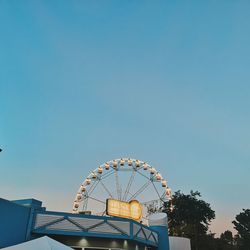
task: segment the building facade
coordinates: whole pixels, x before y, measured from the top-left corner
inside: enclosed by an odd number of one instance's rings
[[[135,221],[127,219],[113,217],[89,215],[47,211],[46,208],[42,207],[42,202],[34,199],[10,201],[4,199],[0,199],[0,248],[2,248],[17,244],[33,239],[41,237],[45,235],[77,250],[96,250],[94,249],[105,250],[131,249],[140,250],[169,250],[169,240],[167,226],[154,224],[153,226],[149,227]]]

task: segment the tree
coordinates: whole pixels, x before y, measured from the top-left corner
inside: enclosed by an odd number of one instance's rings
[[[225,232],[220,235],[220,239],[227,245],[232,245],[234,244],[234,240],[232,232],[228,230],[225,231]]]
[[[234,225],[234,227],[237,231],[237,239],[236,239],[238,247],[241,250],[249,250],[250,248],[250,209],[244,209],[242,210],[244,211],[237,215],[236,216],[235,220],[232,222]]]
[[[225,231],[225,232],[221,234],[219,239],[217,239],[217,249],[220,250],[233,250],[237,249],[237,245],[236,247],[235,242],[232,232],[228,230]]]
[[[173,206],[173,210],[171,210],[171,206],[169,203],[165,203],[163,211],[168,214],[169,226],[169,234],[173,236],[178,236],[187,237],[191,239],[191,245],[193,250],[211,249],[214,250],[213,243],[209,249],[207,246],[208,243],[205,244],[205,242],[214,237],[210,235],[208,240],[207,230],[210,224],[211,220],[215,218],[215,213],[210,206],[211,205],[200,199],[201,195],[198,191],[195,192],[191,191],[190,194],[184,194],[177,190],[173,196],[172,200]]]

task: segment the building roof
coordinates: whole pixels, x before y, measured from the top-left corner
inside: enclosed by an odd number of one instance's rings
[[[43,237],[29,241],[13,246],[5,248],[2,249],[6,250],[68,250],[73,249],[69,247],[48,237],[46,236],[45,236]]]

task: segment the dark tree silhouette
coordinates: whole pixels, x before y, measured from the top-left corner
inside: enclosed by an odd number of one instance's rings
[[[234,244],[234,240],[232,232],[228,230],[225,231],[225,232],[220,235],[220,236],[221,242],[222,240],[225,244],[229,245],[233,245]]]
[[[169,203],[165,204],[163,211],[168,214],[169,226],[169,234],[173,236],[179,236],[186,237],[191,239],[191,245],[193,250],[211,249],[215,249],[213,244],[208,248],[208,237],[207,233],[209,225],[211,220],[215,218],[215,213],[210,206],[211,205],[200,199],[201,196],[199,192],[195,192],[191,191],[190,194],[184,194],[177,190],[173,196],[172,203],[173,201],[173,211],[172,211]],[[209,238],[214,237],[210,235]]]
[[[236,239],[239,250],[249,250],[250,248],[250,209],[244,209],[242,210],[244,211],[237,215],[236,216],[235,220],[232,223],[234,224],[234,228],[238,231]]]
[[[217,244],[217,248],[215,249],[222,250],[234,250],[238,249],[235,243],[235,240],[231,231],[227,230],[219,236],[221,237],[217,239],[216,238]]]

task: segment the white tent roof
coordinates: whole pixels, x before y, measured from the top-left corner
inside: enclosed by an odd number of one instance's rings
[[[13,246],[5,248],[3,249],[6,250],[68,250],[73,249],[69,247],[48,237],[46,236],[45,236],[43,237],[26,242]]]

